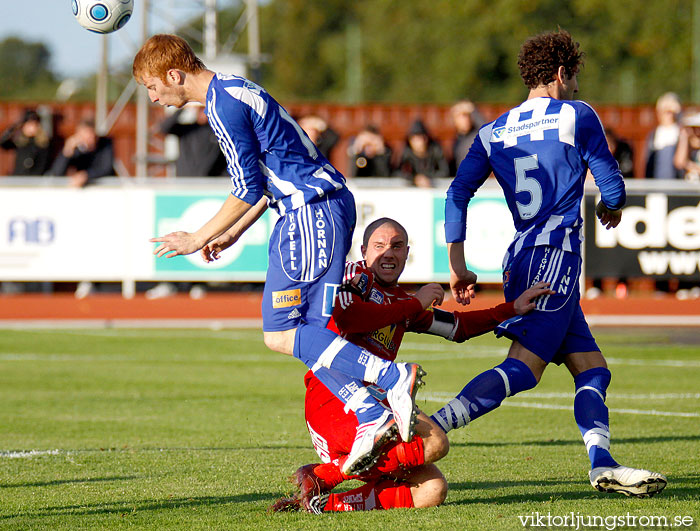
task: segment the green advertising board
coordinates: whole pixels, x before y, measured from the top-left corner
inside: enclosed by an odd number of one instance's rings
[[[267,267],[267,255],[269,236],[278,216],[268,210],[241,238],[238,242],[222,253],[220,259],[207,265],[197,253],[187,256],[177,256],[173,258],[155,258],[154,269],[157,277],[180,276],[189,278],[239,280],[264,280]],[[158,192],[155,197],[155,219],[154,234],[163,235],[178,230],[195,231],[214,216],[226,198],[219,194],[188,192],[174,192],[170,193]]]
[[[465,247],[467,267],[477,274],[478,282],[487,282],[500,283],[502,279],[502,262],[503,256],[515,233],[511,215],[502,194],[480,193],[469,202],[467,233]],[[444,234],[444,197],[435,195],[433,209],[434,215],[433,266],[436,280],[449,281],[449,268],[447,250]]]

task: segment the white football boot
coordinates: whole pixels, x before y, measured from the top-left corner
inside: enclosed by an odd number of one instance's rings
[[[397,424],[389,410],[385,410],[377,420],[360,424],[357,429],[356,436],[351,450],[342,466],[342,473],[348,475],[354,475],[362,473],[370,469],[377,461],[381,454],[381,449],[390,441],[395,439],[397,435]]]
[[[593,487],[602,492],[619,492],[628,496],[644,498],[653,496],[664,489],[667,484],[667,479],[661,474],[643,469],[638,469],[622,466],[613,467],[599,467],[592,469],[589,473],[589,478]]]
[[[424,384],[421,377],[427,375],[421,366],[415,363],[397,363],[396,365],[400,372],[400,376],[397,382],[391,389],[387,390],[387,399],[391,408],[398,427],[399,435],[404,442],[410,442],[415,432],[416,417],[418,410],[415,405],[415,399],[418,388]]]

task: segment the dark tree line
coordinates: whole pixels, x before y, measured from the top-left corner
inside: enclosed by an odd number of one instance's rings
[[[586,63],[580,77],[581,97],[593,102],[628,104],[653,102],[662,92],[676,91],[685,102],[691,102],[693,86],[693,4],[692,0],[573,0],[430,0],[270,0],[260,5],[262,48],[268,59],[262,67],[261,82],[278,98],[285,101],[451,102],[466,97],[477,101],[509,103],[521,99],[525,92],[517,71],[516,60],[519,44],[528,36],[560,26],[570,31],[583,47]],[[53,98],[58,79],[49,66],[50,52],[44,44],[9,38],[0,43],[0,99],[29,98]],[[226,43],[245,3],[240,2],[219,13],[219,40]],[[246,53],[245,33],[238,41],[233,51]]]

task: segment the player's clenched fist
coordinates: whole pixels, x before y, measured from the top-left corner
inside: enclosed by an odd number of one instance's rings
[[[433,305],[440,305],[444,299],[444,290],[438,283],[431,283],[420,288],[414,295],[421,303],[423,310]]]
[[[200,252],[202,258],[204,262],[209,263],[220,258],[220,253],[235,243],[238,240],[226,232],[205,245]]]
[[[595,211],[596,211],[596,215],[602,225],[607,229],[614,228],[618,226],[621,220],[622,214],[622,209],[612,210],[605,206],[602,200],[597,203]]]

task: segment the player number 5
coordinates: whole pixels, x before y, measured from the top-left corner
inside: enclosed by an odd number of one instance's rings
[[[517,209],[522,220],[530,219],[536,216],[542,204],[542,191],[540,183],[533,177],[527,177],[526,172],[539,169],[537,154],[527,156],[514,159],[515,172],[516,176],[516,187],[515,192],[528,192],[530,196],[530,200],[526,203],[522,203],[516,200]]]

